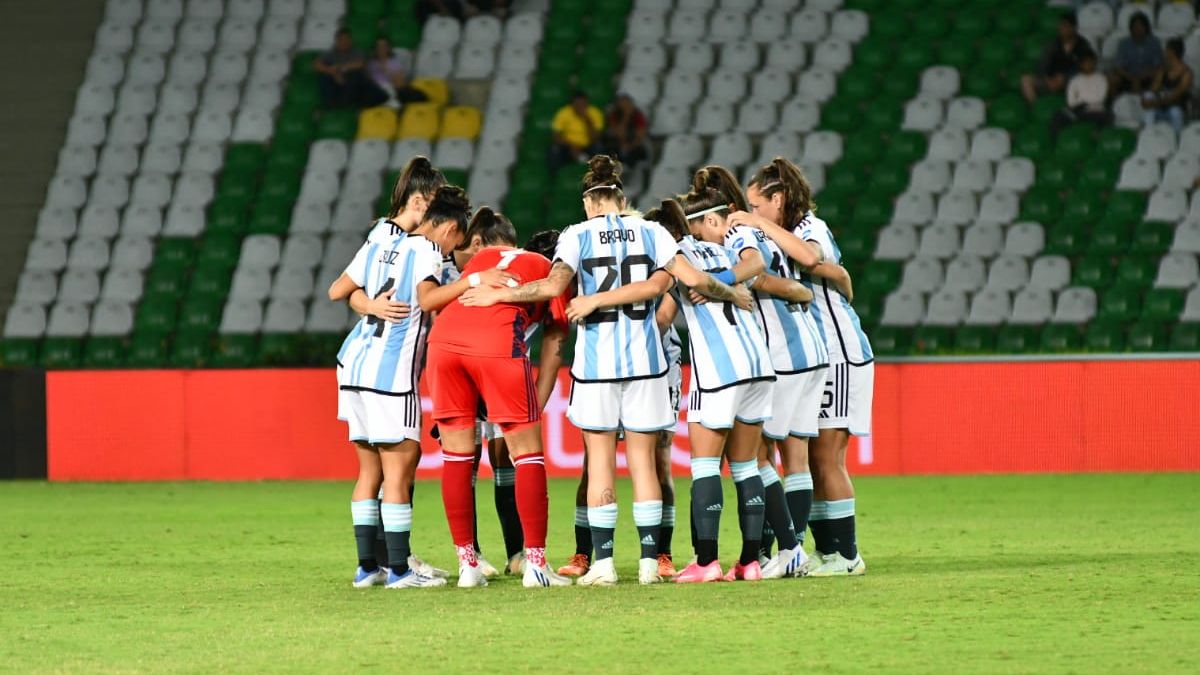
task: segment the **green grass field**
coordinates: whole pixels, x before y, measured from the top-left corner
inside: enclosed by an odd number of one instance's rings
[[[479,672],[1075,672],[1196,672],[1200,648],[1200,474],[860,479],[859,483],[860,544],[870,571],[865,578],[650,587],[523,589],[516,579],[504,579],[485,589],[355,590],[348,585],[355,558],[348,510],[349,486],[341,483],[121,484],[0,483],[0,671]],[[414,547],[431,562],[449,568],[454,562],[436,483],[421,483],[417,490]],[[556,564],[572,551],[572,483],[552,480],[550,556]],[[623,578],[636,580],[636,541],[625,484],[617,554]],[[503,555],[487,482],[480,487],[482,545],[496,563]],[[735,518],[726,517],[722,545],[727,558],[736,548]],[[681,514],[676,559],[690,558],[686,521]]]

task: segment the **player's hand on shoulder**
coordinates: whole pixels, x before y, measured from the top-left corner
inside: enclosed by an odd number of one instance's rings
[[[489,285],[485,284],[469,289],[459,297],[459,302],[465,306],[478,307],[490,307],[500,302],[500,295],[501,289],[496,288]]]
[[[593,296],[581,296],[573,299],[569,302],[567,309],[567,318],[573,323],[581,323],[598,308],[598,304]]]
[[[393,288],[371,300],[367,303],[368,314],[383,320],[396,323],[407,319],[411,312],[410,306],[406,303],[394,300],[395,289]]]
[[[479,273],[480,277],[480,285],[496,287],[515,287],[519,285],[519,278],[510,273],[498,268],[493,268]]]
[[[744,284],[738,284],[733,287],[734,294],[733,303],[738,307],[745,310],[753,310],[753,296],[749,289]]]
[[[727,221],[731,227],[743,226],[758,229],[763,229],[763,221],[758,215],[743,211],[734,211],[728,216]]]

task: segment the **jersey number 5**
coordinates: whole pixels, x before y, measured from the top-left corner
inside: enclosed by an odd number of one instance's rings
[[[619,271],[615,256],[605,256],[584,259],[581,263],[582,270],[597,279],[597,292],[611,291],[619,277],[623,286],[649,278],[654,262],[648,255],[636,254],[627,257],[620,262]],[[617,322],[619,313],[624,313],[629,319],[637,321],[645,320],[650,315],[650,303],[643,302],[595,312],[585,319],[585,323],[591,324]],[[634,279],[634,269],[640,266],[645,270],[640,279]]]

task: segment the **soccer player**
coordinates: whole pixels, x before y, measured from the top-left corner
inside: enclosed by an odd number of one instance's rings
[[[776,243],[759,230],[742,226],[734,226],[719,212],[705,218],[710,227],[701,228],[699,236],[709,241],[722,243],[740,258],[734,273],[749,260],[765,262],[767,271],[759,280],[783,286],[786,291],[777,295],[759,289],[755,295],[755,316],[767,342],[776,376],[772,418],[763,424],[764,442],[759,454],[759,471],[766,490],[766,523],[763,548],[769,550],[768,529],[780,542],[780,554],[763,565],[763,578],[778,578],[796,573],[808,560],[802,546],[811,499],[812,481],[808,465],[808,439],[818,435],[817,422],[829,359],[824,338],[808,307],[814,297],[812,292],[798,281],[791,262]],[[711,166],[700,169],[694,176],[693,193],[708,188],[718,190],[731,210],[748,211],[747,200],[734,176],[723,167]],[[774,458],[776,445],[783,461],[784,475],[781,483]],[[780,283],[776,280],[791,280],[790,285]]]
[[[816,216],[810,187],[801,170],[785,158],[777,158],[753,175],[746,193],[751,211],[730,215],[734,223],[759,228],[805,271],[804,279],[816,296],[810,310],[825,339],[830,361],[818,422],[819,436],[810,444],[809,455],[814,486],[810,522],[817,554],[800,570],[801,574],[820,577],[864,574],[866,568],[857,546],[855,520],[855,493],[845,462],[849,435],[865,436],[870,433],[873,386],[873,351],[851,302],[852,289],[833,283],[833,279],[849,280],[841,266],[841,255],[827,224]]]
[[[570,580],[549,570],[545,558],[548,499],[539,413],[553,389],[561,359],[561,344],[566,335],[565,298],[551,302],[528,305],[502,304],[490,307],[468,307],[456,301],[444,309],[430,335],[428,361],[429,384],[434,403],[434,417],[441,431],[444,458],[442,490],[446,513],[459,561],[459,587],[487,586],[474,548],[472,468],[476,421],[481,405],[487,412],[487,419],[500,428],[516,469],[516,499],[524,536],[526,565],[523,580],[524,587],[569,586]],[[463,270],[470,283],[480,286],[482,270],[501,268],[524,280],[544,278],[552,265],[546,257],[510,246],[491,246],[478,252]],[[543,324],[542,356],[536,385],[528,355],[527,331],[539,323]],[[490,240],[515,243],[516,235],[509,220],[496,217],[486,206],[480,211],[495,222]]]
[[[655,470],[654,453],[658,433],[673,426],[666,375],[669,368],[651,300],[666,291],[672,276],[713,298],[750,306],[749,291],[736,289],[693,267],[682,255],[673,237],[658,224],[633,216],[620,216],[626,205],[618,162],[605,155],[593,156],[583,182],[583,205],[589,220],[567,228],[559,238],[554,264],[547,278],[517,288],[473,289],[460,300],[465,304],[487,306],[500,302],[542,302],[561,296],[575,280],[577,298],[655,278],[656,288],[627,304],[591,315],[577,333],[572,374],[574,380],[567,417],[583,431],[588,467],[588,521],[597,560],[577,582],[582,585],[613,585],[619,580],[612,559],[618,508],[614,490],[617,430],[624,428],[628,464],[634,485],[634,520],[642,543],[639,564],[639,582],[659,583],[657,554],[662,515],[661,490]]]
[[[385,533],[389,566],[385,580],[374,562],[374,523],[356,526],[360,565],[355,577],[355,586],[375,585],[383,581],[388,588],[432,587],[446,584],[445,580],[410,568],[411,486],[419,459],[421,407],[417,386],[430,316],[466,288],[439,286],[438,277],[442,262],[442,248],[453,249],[461,244],[466,233],[468,203],[461,188],[444,186],[437,190],[417,228],[410,235],[385,242],[366,242],[329,292],[330,298],[343,297],[360,289],[375,299],[394,289],[399,299],[408,305],[409,313],[402,321],[392,322],[367,314],[351,330],[337,356],[341,372],[339,387],[339,410],[348,422],[350,439],[356,446],[362,475],[371,476],[377,465],[382,473],[383,501],[378,507]],[[377,486],[360,480],[353,497],[352,512],[358,523],[372,517]]]
[[[726,302],[693,301],[690,293],[676,291],[663,304],[681,304],[689,327],[692,362],[689,402],[689,435],[692,451],[693,495],[692,509],[696,528],[696,561],[688,565],[675,579],[682,583],[762,579],[757,555],[764,520],[764,493],[756,463],[764,419],[771,418],[771,392],[774,379],[768,349],[751,313]],[[674,200],[664,200],[659,214],[664,227],[678,240],[681,251],[698,268],[731,279],[736,261],[730,250],[695,235],[718,228],[716,213],[729,210],[719,192],[707,189],[684,196],[684,207]],[[721,455],[727,456],[737,489],[739,521],[743,538],[742,553],[727,575],[723,575],[718,558],[717,542],[723,501],[720,473]],[[571,320],[580,320],[600,308],[624,302],[633,287],[621,291],[602,293],[573,301],[568,312]],[[711,238],[723,238],[723,232]]]

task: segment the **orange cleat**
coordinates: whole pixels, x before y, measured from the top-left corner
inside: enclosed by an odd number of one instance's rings
[[[658,554],[657,558],[658,562],[658,572],[661,577],[668,578],[676,576],[678,573],[673,564],[672,558],[670,554]]]
[[[758,581],[763,579],[760,563],[756,560],[748,564],[744,565],[737,563],[730,568],[724,578],[725,581],[745,580],[746,581]]]
[[[564,576],[577,577],[584,575],[589,571],[590,567],[589,555],[583,554],[576,554],[571,557],[566,565],[558,568],[557,573]]]

